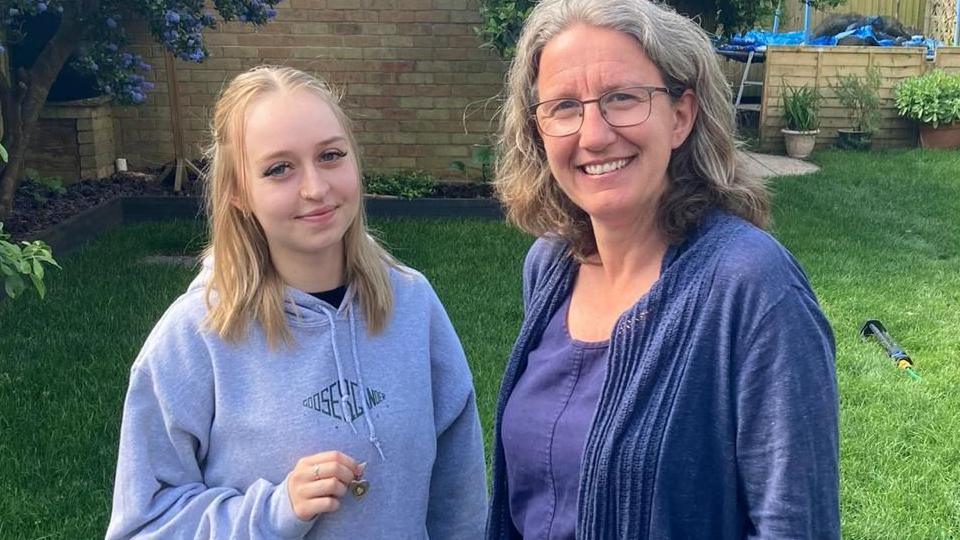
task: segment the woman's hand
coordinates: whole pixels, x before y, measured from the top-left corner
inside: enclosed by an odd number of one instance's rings
[[[322,513],[336,512],[340,504],[339,498],[344,495],[350,482],[362,476],[363,472],[354,459],[338,451],[330,451],[307,456],[300,459],[287,478],[288,495],[294,512],[299,519],[307,521]]]

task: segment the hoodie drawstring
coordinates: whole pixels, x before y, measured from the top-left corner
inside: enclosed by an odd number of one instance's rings
[[[351,304],[347,306],[351,341],[351,350],[353,357],[356,374],[358,381],[361,403],[367,394],[360,365],[359,356],[357,352],[357,343],[353,305]],[[327,318],[331,326],[330,336],[339,382],[338,384],[342,384],[344,380],[342,365],[337,344],[335,320],[330,310],[320,304],[319,308]],[[378,437],[368,409],[363,416],[367,425],[369,434],[368,440],[376,449],[382,460],[386,461],[379,438]],[[340,399],[341,414],[348,422],[354,434],[359,434],[353,422],[353,417],[347,414],[344,401]]]
[[[361,399],[367,395],[366,387],[364,382],[360,364],[359,356],[357,352],[357,342],[355,326],[355,319],[353,305],[352,302],[348,307],[348,315],[351,338],[352,353],[361,394]],[[369,436],[369,440],[377,450],[382,460],[386,461],[380,442],[376,434],[376,432],[369,409],[364,416],[368,428]]]
[[[342,366],[336,341],[336,328],[334,318],[328,309],[321,305],[319,308],[326,316],[331,326],[330,333],[330,339],[333,351],[338,379],[338,387],[343,383],[344,379]],[[344,419],[347,419],[353,433],[359,435],[353,423],[352,416],[348,415],[345,408],[344,402],[341,398],[340,403],[341,413]]]

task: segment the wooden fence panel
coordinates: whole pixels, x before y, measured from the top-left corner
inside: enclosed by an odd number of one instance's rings
[[[956,73],[960,72],[960,47],[941,47],[936,51],[935,67],[943,70],[949,73]]]
[[[924,30],[924,21],[926,13],[926,2],[935,0],[850,0],[834,9],[822,12],[817,10],[811,10],[811,30],[832,14],[858,13],[865,16],[879,15],[889,17],[895,17],[904,25],[920,32]],[[781,31],[802,30],[804,22],[804,4],[799,0],[785,0],[781,9],[785,11],[780,24]]]
[[[916,129],[912,122],[899,117],[893,100],[894,88],[903,79],[923,73],[927,68],[923,48],[840,47],[834,48],[804,47],[769,47],[767,51],[759,134],[761,148],[768,151],[783,151],[783,137],[779,130],[785,126],[781,97],[781,93],[787,84],[795,87],[804,85],[817,88],[823,98],[820,105],[821,132],[817,140],[818,148],[835,144],[837,129],[850,128],[852,123],[847,110],[840,105],[830,85],[835,84],[839,75],[852,74],[865,75],[870,66],[880,70],[881,84],[879,94],[881,101],[880,121],[874,136],[874,146],[881,147],[912,146],[916,139]],[[960,55],[945,57],[945,62],[960,62]]]

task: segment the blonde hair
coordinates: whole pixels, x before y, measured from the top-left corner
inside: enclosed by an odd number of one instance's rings
[[[244,130],[245,115],[254,100],[272,92],[305,90],[317,96],[328,104],[343,127],[359,175],[359,148],[353,135],[351,123],[339,104],[339,96],[322,80],[294,68],[275,66],[259,66],[237,76],[222,91],[215,106],[212,124],[212,142],[207,151],[208,162],[206,200],[210,238],[205,254],[213,260],[212,274],[206,287],[206,301],[209,311],[205,321],[208,327],[229,342],[245,337],[250,321],[259,321],[272,348],[292,338],[284,313],[284,283],[272,262],[266,237],[258,221],[249,211]],[[344,234],[345,273],[347,282],[354,285],[370,333],[375,334],[382,330],[393,307],[393,298],[388,272],[397,263],[369,234],[366,228],[362,195],[357,215]]]
[[[658,228],[670,242],[678,242],[713,207],[723,208],[762,227],[768,223],[770,210],[769,195],[762,180],[748,175],[737,158],[730,90],[709,39],[699,26],[665,6],[645,0],[545,0],[536,5],[524,25],[507,79],[506,98],[501,114],[501,131],[495,187],[511,221],[526,232],[538,236],[548,233],[557,234],[569,242],[576,256],[582,260],[596,252],[596,242],[589,216],[572,202],[558,186],[549,169],[542,140],[530,111],[536,100],[536,86],[541,51],[552,38],[577,23],[616,30],[634,38],[662,75],[668,89],[693,90],[697,100],[698,112],[692,131],[685,142],[671,154],[668,167],[669,184],[659,202],[657,220]]]

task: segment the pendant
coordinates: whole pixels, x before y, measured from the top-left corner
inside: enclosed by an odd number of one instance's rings
[[[370,484],[368,480],[354,480],[349,483],[349,490],[353,496],[359,499],[363,498],[367,493],[369,489]]]

